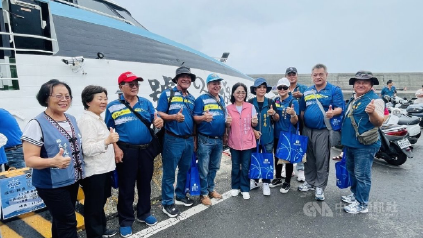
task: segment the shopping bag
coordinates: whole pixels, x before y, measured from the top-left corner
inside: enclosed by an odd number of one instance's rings
[[[307,148],[308,138],[305,136],[299,135],[299,123],[297,123],[297,129],[295,134],[291,133],[291,124],[287,132],[283,131],[280,132],[279,141],[277,147],[275,156],[280,159],[288,161],[291,163],[299,163],[302,161],[303,157],[306,152]]]
[[[191,197],[192,196],[199,196],[200,194],[201,187],[200,186],[200,179],[197,162],[196,161],[196,156],[194,152],[192,156],[191,167],[187,173],[187,177],[185,187],[185,193],[189,193]]]
[[[351,180],[348,172],[346,166],[346,152],[344,148],[342,160],[336,163],[335,162],[336,178],[336,185],[341,189],[347,188],[351,186]]]
[[[111,186],[116,189],[119,187],[118,182],[118,174],[116,169],[113,171],[112,171],[110,175],[111,175]]]
[[[273,153],[259,153],[258,147],[259,148],[258,144],[257,143],[256,152],[253,152],[251,156],[251,160],[249,172],[249,177],[252,179],[273,179],[274,174],[273,161]]]

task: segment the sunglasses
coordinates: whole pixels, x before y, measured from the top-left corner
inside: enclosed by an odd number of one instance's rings
[[[285,90],[288,90],[289,87],[287,86],[278,86],[277,89],[279,90],[283,90],[281,89]]]

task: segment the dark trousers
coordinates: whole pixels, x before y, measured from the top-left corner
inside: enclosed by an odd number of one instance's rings
[[[37,188],[38,195],[42,198],[52,217],[52,238],[77,238],[77,224],[75,212],[75,206],[79,185],[78,181],[77,183],[63,187],[50,189]]]
[[[285,182],[289,184],[290,184],[291,179],[293,170],[293,165],[292,163],[288,163],[286,164],[285,165],[285,176],[286,174]],[[282,179],[282,174],[281,176],[283,165],[284,164],[278,164],[278,160],[280,159],[275,156],[275,165],[276,173],[275,178],[278,179]],[[274,153],[276,156],[276,152],[279,139],[278,138],[274,138]]]
[[[133,206],[135,181],[137,181],[138,198],[137,209],[137,218],[143,220],[149,216],[150,216],[151,204],[150,200],[151,190],[151,183],[154,167],[154,157],[149,148],[143,149],[122,147],[120,146],[124,154],[123,163],[118,163],[117,166],[119,189],[118,203],[117,207],[119,218],[119,223],[121,227],[132,226],[135,219]]]
[[[90,176],[81,181],[81,184],[85,195],[84,208],[84,217],[86,233],[88,238],[101,238],[106,230],[106,224],[107,222],[104,210],[104,206],[107,200],[107,198],[111,196],[111,177],[110,173],[104,173]]]

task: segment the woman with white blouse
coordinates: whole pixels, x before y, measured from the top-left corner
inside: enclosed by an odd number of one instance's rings
[[[83,189],[85,194],[84,211],[84,216],[87,238],[108,237],[114,236],[117,232],[116,230],[108,230],[106,226],[106,217],[104,211],[104,206],[108,198],[111,194],[111,172],[115,170],[115,164],[113,144],[119,140],[119,135],[115,132],[113,128],[108,129],[101,115],[106,109],[108,101],[106,89],[100,86],[88,85],[82,92],[81,97],[85,110],[83,116],[78,120],[78,124],[82,137],[82,145],[86,171],[85,172],[86,177],[81,183]]]

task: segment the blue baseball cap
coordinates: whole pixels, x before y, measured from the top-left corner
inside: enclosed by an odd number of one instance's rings
[[[216,74],[214,73],[213,73],[209,75],[208,76],[206,80],[206,84],[210,83],[208,82],[217,81],[221,81],[224,79],[220,77]]]

